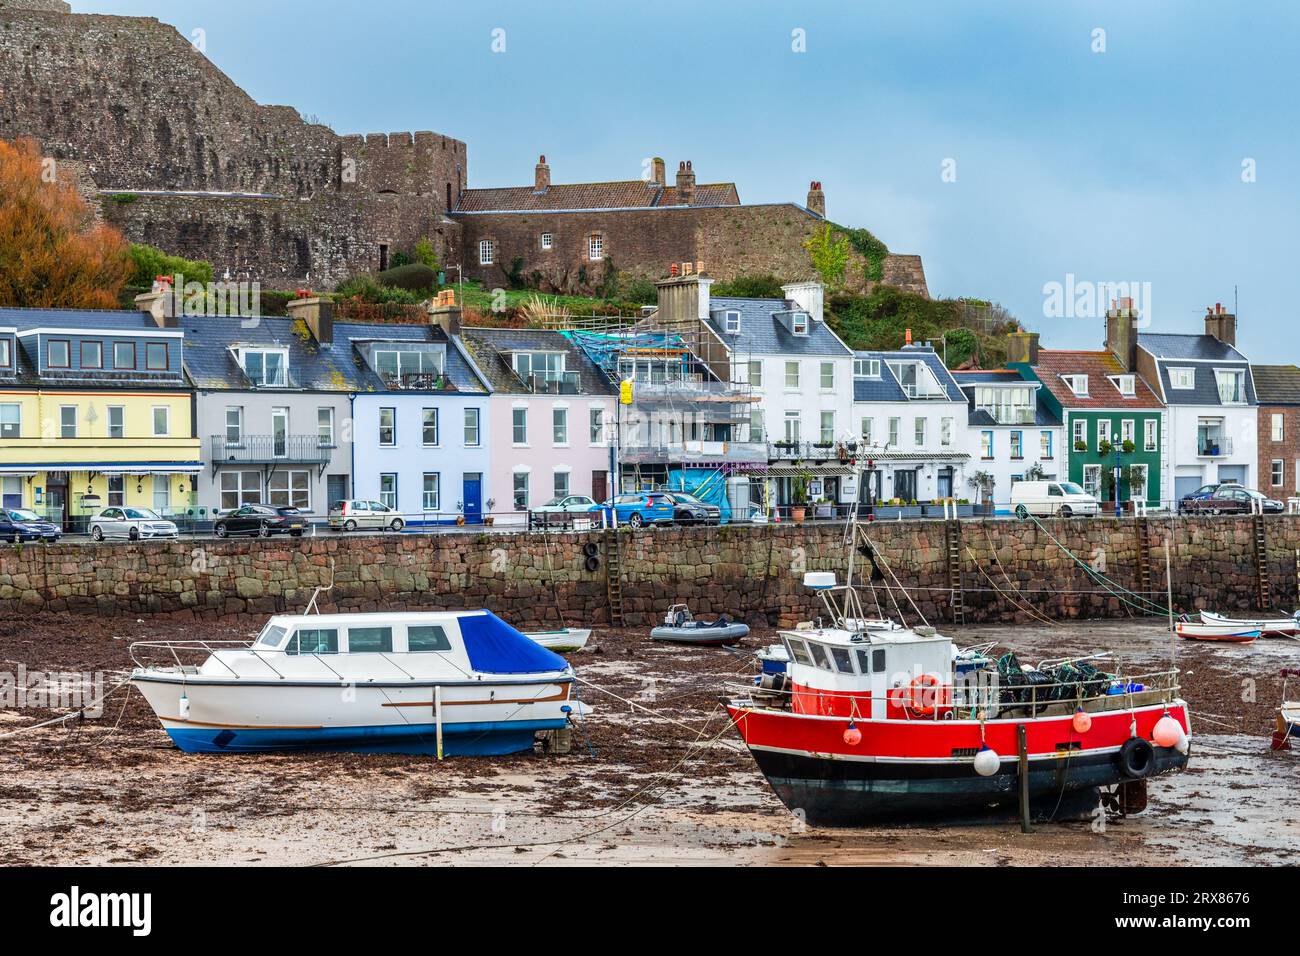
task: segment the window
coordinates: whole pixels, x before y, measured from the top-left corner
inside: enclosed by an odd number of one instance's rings
[[[788,389],[795,389],[799,388],[800,382],[799,365],[799,361],[785,361],[785,387]]]
[[[808,330],[809,315],[805,312],[793,312],[791,315],[791,324],[792,332],[797,335],[806,335]]]
[[[1121,441],[1135,442],[1136,437],[1135,426],[1135,421],[1130,419],[1126,419],[1121,421]]]
[[[528,495],[529,476],[527,472],[515,472],[513,476],[513,490],[514,510],[519,511],[526,511],[528,507]]]
[[[1077,397],[1088,397],[1088,375],[1066,375],[1061,378]]]
[[[396,442],[396,409],[392,407],[381,407],[379,411],[379,445],[384,446],[394,446]]]
[[[1129,490],[1130,497],[1135,500],[1145,500],[1147,496],[1147,488],[1148,466],[1144,464],[1134,464],[1130,467]]]
[[[785,412],[784,421],[784,434],[786,442],[798,442],[800,439],[800,413],[796,410],[789,410]]]
[[[1051,431],[1043,430],[1040,434],[1040,458],[1045,459],[1053,459],[1053,436]]]
[[[880,378],[880,359],[854,358],[854,378]]]
[[[528,412],[527,408],[514,408],[512,411],[512,438],[513,444],[520,446],[526,446],[528,441],[527,428],[527,420]]]
[[[292,656],[305,655],[338,654],[338,629],[321,629],[299,629],[289,640],[285,648],[285,654]]]
[[[812,655],[816,666],[822,669],[828,670],[832,669],[828,656],[825,649],[822,645],[808,641],[808,648]]]
[[[527,384],[534,386],[534,379],[550,382],[563,382],[565,370],[565,354],[557,352],[517,352],[512,355],[512,366],[517,375]]]
[[[18,438],[21,434],[21,405],[16,403],[5,403],[0,405],[0,438]]]
[[[1086,450],[1087,446],[1086,420],[1080,419],[1075,419],[1072,424],[1072,428],[1074,445],[1077,450]]]
[[[833,362],[822,362],[820,366],[820,387],[824,390],[833,390],[835,387],[835,368]]]
[[[559,446],[568,445],[568,412],[567,408],[558,408],[553,408],[553,444]]]
[[[953,442],[953,428],[954,420],[950,417],[943,417],[941,420],[941,429],[940,442],[942,447],[950,447]]]
[[[555,471],[553,479],[553,489],[554,497],[559,498],[563,498],[569,496],[570,480],[570,473],[567,471]]]
[[[1147,451],[1155,451],[1157,448],[1157,432],[1158,422],[1154,419],[1148,419],[1144,421],[1144,449]]]
[[[392,651],[392,627],[350,627],[348,631],[348,647],[349,653],[386,653]]]
[[[134,342],[114,342],[113,347],[113,363],[115,369],[134,369],[136,365],[136,346]]]
[[[146,369],[153,370],[166,370],[169,365],[168,347],[167,343],[151,342],[146,344]]]
[[[274,507],[293,507],[303,511],[310,511],[310,472],[305,470],[286,470],[278,469],[270,475],[267,484],[267,502]]]
[[[125,477],[121,475],[109,476],[107,480],[108,500],[108,505],[114,507],[122,507],[125,503]]]
[[[1215,372],[1220,401],[1226,404],[1241,404],[1246,401],[1244,372],[1240,370],[1216,370]]]
[[[754,387],[761,387],[763,383],[762,364],[761,360],[751,360],[749,363],[749,384]]]
[[[371,355],[375,370],[389,387],[400,388],[412,387],[419,388],[440,387],[439,378],[442,372],[442,358],[441,354],[416,349],[376,348]]]
[[[167,475],[153,475],[152,479],[153,491],[153,510],[161,516],[167,515],[171,510],[171,500],[170,487],[171,477]]]
[[[12,367],[12,354],[11,339],[7,337],[0,337],[0,368],[8,368]]]
[[[603,237],[599,234],[594,234],[589,237],[588,244],[588,258],[593,261],[597,261],[603,259]]]
[[[480,265],[492,265],[494,262],[495,246],[493,241],[485,239],[479,242],[479,259]]]
[[[890,417],[888,425],[888,446],[895,449],[899,445],[900,439],[901,419],[897,417]]]
[[[69,354],[69,342],[65,340],[52,340],[47,343],[47,365],[52,368],[68,368],[70,363]]]
[[[734,335],[739,334],[741,321],[741,313],[737,310],[726,310],[724,313],[724,326],[726,333]]]
[[[334,434],[334,409],[330,407],[318,407],[318,442],[321,447],[334,447],[335,443]]]
[[[916,447],[924,447],[926,442],[927,428],[927,419],[919,417],[914,419],[914,440]]]
[[[1284,462],[1281,460],[1273,460],[1271,463],[1271,480],[1272,486],[1279,487],[1283,485],[1284,481]]]
[[[1012,430],[1009,434],[1010,456],[1013,460],[1019,459],[1023,459],[1023,433],[1019,430]]]
[[[77,407],[73,405],[60,406],[60,437],[67,439],[77,437]]]
[[[413,625],[408,627],[407,633],[408,639],[408,651],[417,652],[451,651],[451,644],[443,628],[436,625]]]
[[[261,504],[261,473],[257,471],[221,471],[221,486],[220,505],[222,509],[235,509],[248,504]]]
[[[553,246],[553,234],[548,232],[541,233],[540,245],[542,250],[551,250]]]
[[[1083,468],[1084,488],[1085,492],[1095,497],[1100,498],[1101,464],[1085,464]]]
[[[440,473],[424,473],[423,478],[422,507],[427,511],[438,511],[440,507]]]
[[[830,443],[834,441],[835,428],[834,411],[822,411],[820,417],[820,441],[824,444]]]
[[[380,500],[382,504],[391,509],[396,510],[398,498],[397,493],[397,475],[392,473],[380,474]]]
[[[1112,380],[1116,386],[1121,395],[1125,397],[1132,397],[1135,393],[1135,376],[1131,374],[1126,374],[1113,377]]]
[[[1169,368],[1169,377],[1171,389],[1193,389],[1195,386],[1195,370],[1192,368]]]
[[[1036,416],[1035,405],[1035,388],[1026,385],[1010,386],[986,386],[975,387],[975,407],[989,413],[999,424],[1033,424]]]
[[[812,659],[808,653],[806,645],[802,641],[792,638],[787,638],[786,640],[789,648],[792,659],[797,663],[807,666],[812,666]]]
[[[760,442],[765,440],[765,431],[764,414],[762,409],[757,407],[751,407],[749,429],[749,441],[754,442]]]
[[[1108,419],[1098,419],[1096,424],[1098,446],[1100,447],[1103,442],[1109,442],[1111,438],[1111,421]]]
[[[108,413],[107,434],[109,438],[118,439],[125,437],[124,420],[124,414],[125,410],[124,406],[108,406]]]
[[[102,368],[102,344],[97,341],[83,341],[80,346],[81,354],[80,365],[82,369],[93,369]]]
[[[464,445],[474,448],[480,444],[480,412],[478,408],[465,408],[464,413]]]
[[[283,387],[287,385],[287,373],[288,355],[287,351],[273,350],[246,350],[241,353],[243,371],[254,385],[261,387]]]
[[[1284,415],[1281,413],[1272,413],[1271,418],[1271,440],[1274,442],[1280,442],[1284,440]]]
[[[604,410],[601,408],[591,408],[589,411],[589,443],[592,445],[603,445],[605,440],[604,431],[604,420],[603,416]]]
[[[994,434],[992,430],[983,430],[981,433],[981,442],[980,446],[982,459],[992,459],[994,452]]]
[[[438,408],[422,408],[422,444],[426,446],[436,446],[439,442]]]
[[[153,406],[152,413],[153,433],[154,437],[167,437],[170,433],[170,406]]]
[[[870,417],[863,417],[860,422],[860,438],[863,443],[869,445],[873,443],[873,419]]]

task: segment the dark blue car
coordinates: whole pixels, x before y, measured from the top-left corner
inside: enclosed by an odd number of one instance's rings
[[[0,541],[6,542],[17,543],[40,540],[42,534],[22,520],[15,520],[14,515],[22,515],[22,510],[0,510]]]

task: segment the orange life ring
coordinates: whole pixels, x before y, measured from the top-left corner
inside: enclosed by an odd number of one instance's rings
[[[927,689],[940,687],[939,679],[933,674],[923,674],[912,680],[908,685],[895,687],[889,692],[888,699],[895,706],[918,716],[928,716],[934,714],[936,709],[934,704],[926,703]]]

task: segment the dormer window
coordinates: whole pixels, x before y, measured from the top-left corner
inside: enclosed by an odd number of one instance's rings
[[[70,363],[69,354],[69,342],[65,340],[50,340],[47,344],[47,366],[51,368],[68,368]]]
[[[442,357],[440,353],[416,349],[404,349],[379,346],[374,349],[373,358],[375,369],[389,387],[428,387],[442,374]]]
[[[0,368],[12,368],[13,363],[12,352],[12,340],[7,337],[0,337]]]
[[[727,334],[736,335],[740,333],[740,328],[741,316],[739,310],[728,310],[724,312],[724,327]]]
[[[1080,375],[1063,375],[1062,379],[1076,397],[1088,397],[1088,377],[1085,373]]]
[[[286,387],[288,383],[287,367],[289,362],[287,350],[246,349],[240,352],[241,367],[248,378],[258,387]]]
[[[854,378],[880,378],[880,359],[854,358]]]
[[[793,334],[800,335],[806,335],[808,331],[809,316],[807,312],[793,312],[791,315],[791,326]]]
[[[1240,370],[1229,370],[1217,369],[1215,373],[1220,401],[1225,404],[1244,404],[1246,401],[1244,372]]]
[[[1131,374],[1127,374],[1110,377],[1112,381],[1122,396],[1127,397],[1133,397],[1135,394],[1135,376]]]
[[[1170,368],[1169,373],[1170,385],[1171,389],[1189,390],[1195,388],[1195,370],[1192,368]]]
[[[561,352],[516,352],[511,356],[513,369],[525,383],[535,388],[539,385],[546,383],[563,382],[565,378],[565,354]]]

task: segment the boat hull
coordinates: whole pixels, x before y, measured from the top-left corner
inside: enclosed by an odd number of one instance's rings
[[[1248,620],[1235,620],[1211,613],[1202,611],[1200,615],[1202,624],[1235,627],[1242,630],[1258,629],[1263,637],[1300,637],[1300,621],[1294,618]]]
[[[285,728],[217,728],[175,725],[164,728],[179,749],[187,753],[244,753],[305,751],[433,755],[437,754],[437,726],[432,723],[422,724],[301,729]],[[536,732],[565,726],[563,720],[520,722],[516,721],[449,724],[443,725],[443,755],[448,756],[492,756],[532,751]]]
[[[1200,624],[1188,622],[1179,622],[1175,629],[1179,637],[1192,640],[1245,644],[1252,643],[1262,635],[1258,627],[1211,624]]]
[[[530,639],[548,649],[560,653],[575,652],[585,647],[591,635],[591,629],[566,628],[552,631],[538,632],[522,632]]]
[[[665,642],[705,646],[716,646],[736,644],[750,633],[748,626],[743,624],[732,624],[722,627],[707,626],[703,627],[679,627],[663,625],[652,629],[650,636],[653,640]]]

